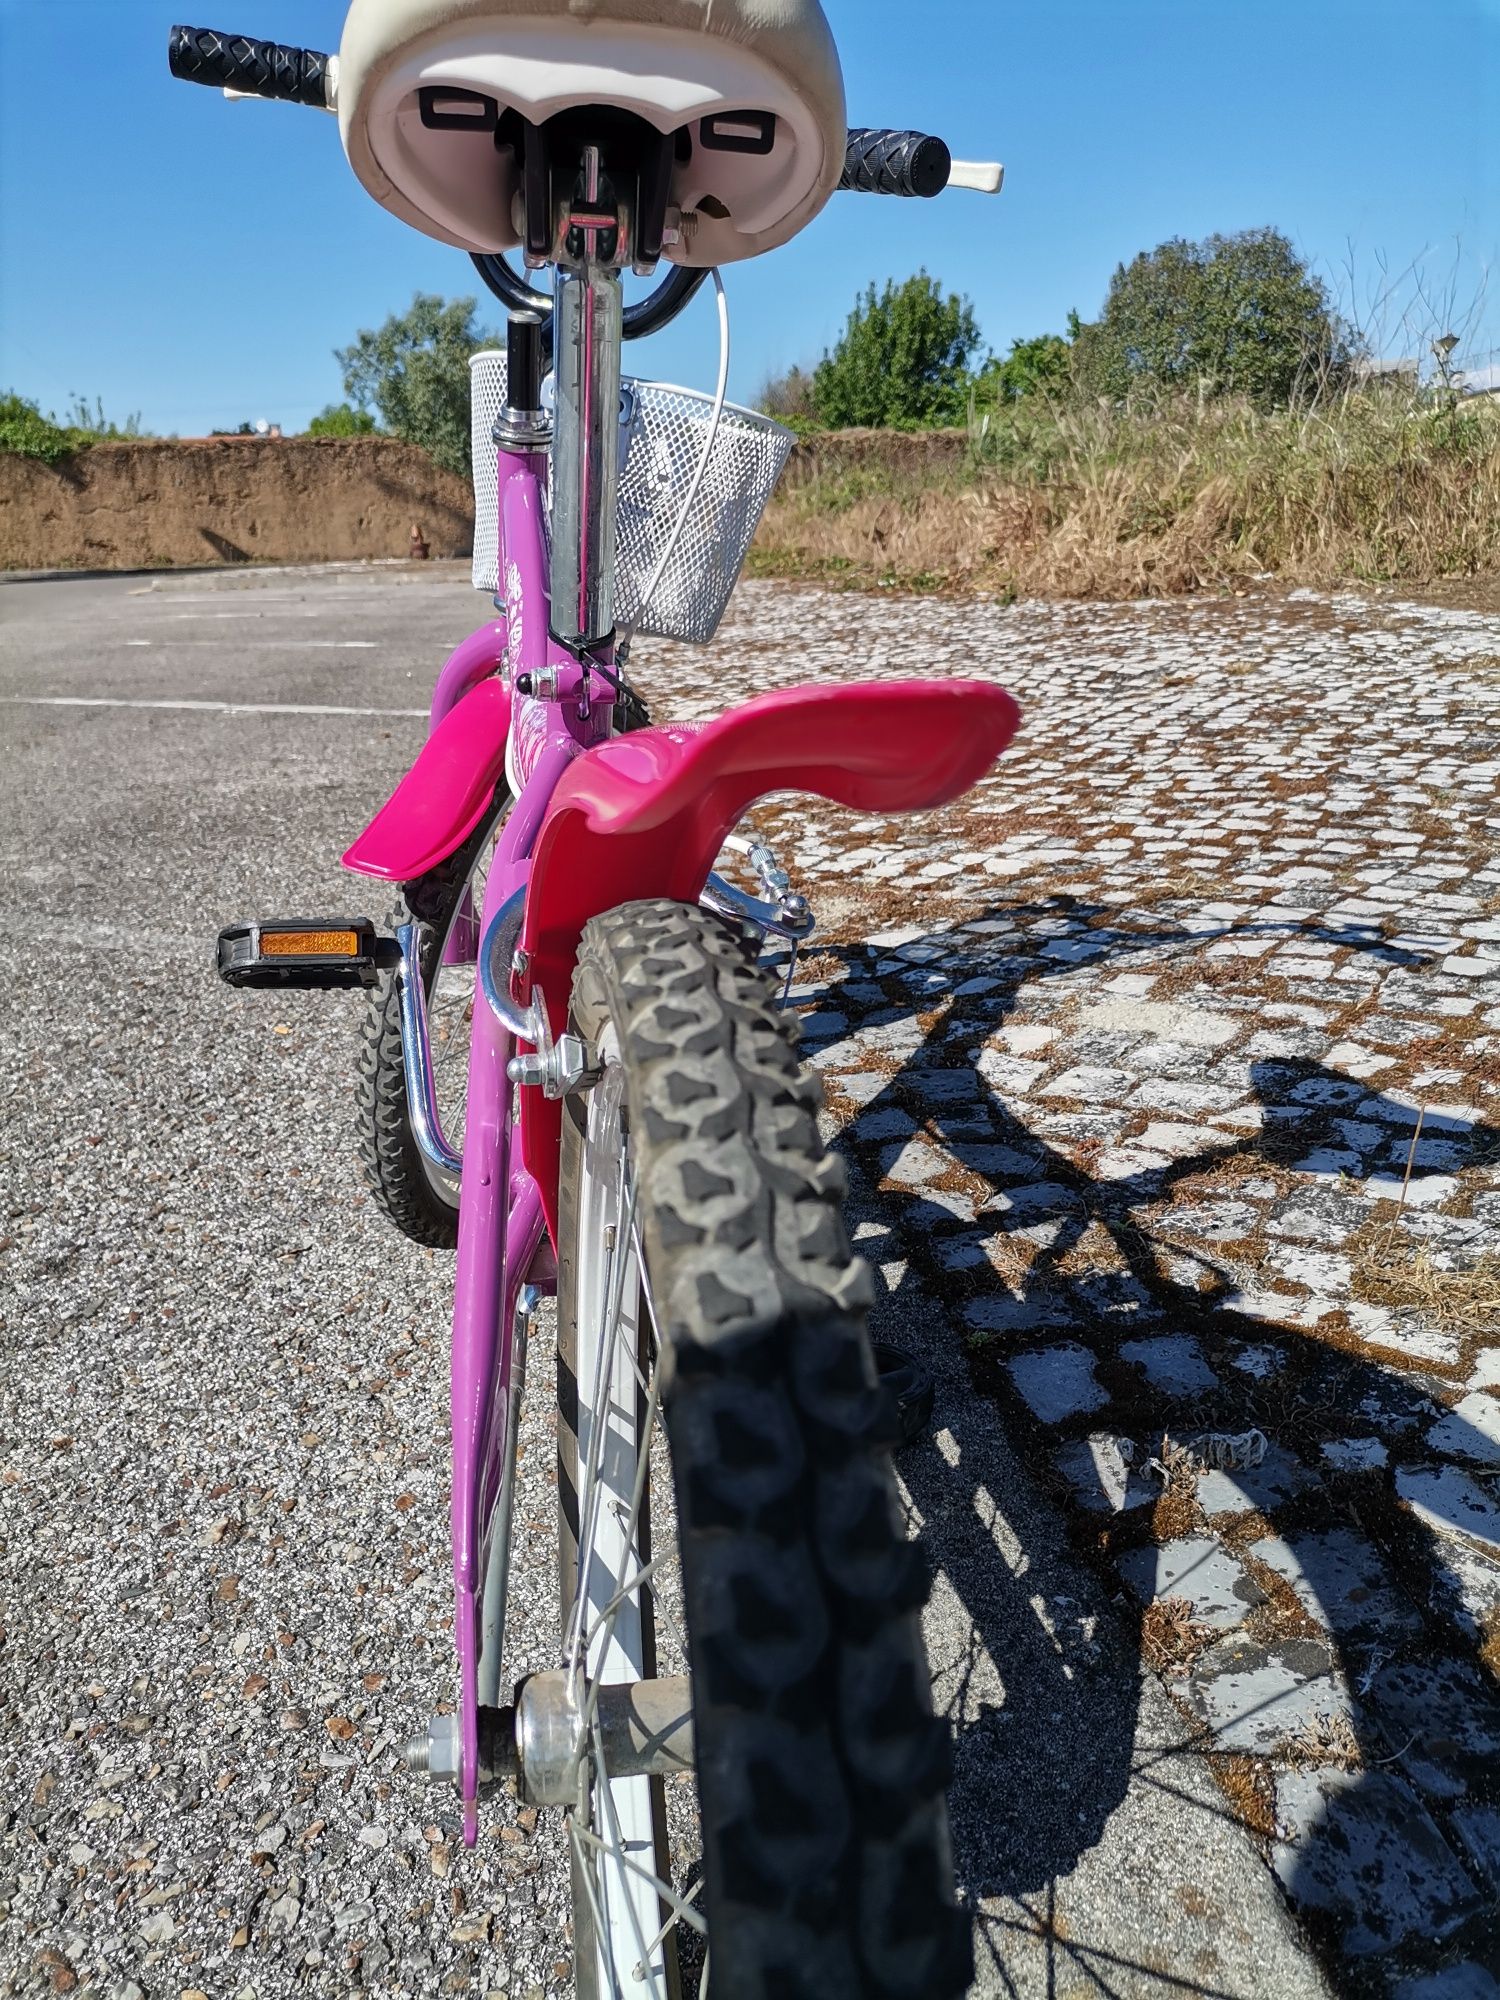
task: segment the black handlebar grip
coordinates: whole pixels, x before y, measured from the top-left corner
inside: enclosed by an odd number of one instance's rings
[[[842,190],[927,199],[942,193],[948,185],[952,164],[950,149],[942,139],[920,133],[878,129],[859,128],[848,131],[846,163],[840,186]]]
[[[330,59],[327,54],[207,29],[173,26],[169,41],[169,64],[172,75],[180,80],[327,110],[327,77]]]

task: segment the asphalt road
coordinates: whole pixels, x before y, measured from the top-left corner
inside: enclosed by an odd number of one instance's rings
[[[395,1747],[450,1689],[446,1460],[447,1261],[406,1245],[374,1213],[351,1155],[356,999],[234,995],[213,977],[212,943],[220,925],[261,912],[381,911],[337,859],[414,754],[434,673],[484,607],[454,572],[389,570],[37,582],[0,588],[0,959],[10,1000],[0,1150],[0,1532],[0,1992],[272,1999],[305,1992],[568,1994],[572,1989],[563,1842],[550,1819],[492,1809],[477,1854],[464,1855],[451,1809],[396,1768]],[[995,1410],[974,1396],[962,1347],[931,1300],[888,1329],[927,1348],[939,1373],[937,1437],[906,1465],[907,1494],[938,1573],[929,1632],[939,1696],[964,1729],[953,1811],[960,1870],[977,1909],[978,1992],[1032,1996],[1209,1994],[1296,2000],[1328,1990],[1266,1869],[1157,1682],[1142,1671],[1104,1585],[1070,1553],[1056,1508],[1020,1465]],[[518,1668],[547,1663],[555,1643],[546,1371],[538,1366],[528,1421]],[[742,647],[785,621],[786,598],[761,591],[739,616]],[[724,700],[709,655],[697,673],[704,705]]]

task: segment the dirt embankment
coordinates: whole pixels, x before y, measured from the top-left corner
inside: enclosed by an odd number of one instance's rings
[[[151,440],[99,445],[52,466],[8,452],[0,453],[0,569],[176,568],[243,561],[270,563],[395,558],[410,553],[412,527],[419,524],[434,557],[465,557],[472,551],[473,509],[468,481],[443,471],[420,448],[386,439]]]

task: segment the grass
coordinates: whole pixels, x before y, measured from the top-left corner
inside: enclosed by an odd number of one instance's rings
[[[755,554],[756,571],[866,587],[991,589],[1007,595],[1120,598],[1248,586],[1260,578],[1318,585],[1344,580],[1420,582],[1500,574],[1500,407],[1481,398],[1446,410],[1366,387],[1311,409],[1263,411],[1237,399],[1164,398],[1130,407],[1032,397],[974,424],[964,453],[940,435],[925,458],[915,439],[892,442],[889,465],[871,452],[853,469],[840,465],[836,445],[797,460],[767,512]]]
[[[141,435],[139,417],[131,417],[122,427],[107,419],[100,401],[91,409],[80,397],[64,419],[43,415],[38,405],[14,393],[0,394],[0,449],[53,464],[99,442],[133,438]]]
[[[1500,1323],[1500,1257],[1488,1256],[1468,1269],[1442,1270],[1425,1247],[1412,1255],[1390,1255],[1389,1230],[1377,1226],[1369,1243],[1357,1246],[1353,1274],[1356,1293],[1367,1301],[1398,1310],[1415,1310],[1434,1325],[1460,1333],[1486,1333]]]

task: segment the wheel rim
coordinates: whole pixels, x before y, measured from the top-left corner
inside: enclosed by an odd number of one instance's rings
[[[498,819],[482,846],[464,890],[457,897],[450,920],[437,947],[433,977],[425,996],[439,1126],[444,1143],[457,1155],[463,1154],[472,1023],[478,987],[478,943],[488,875],[500,824]],[[432,1163],[424,1153],[420,1155],[425,1176],[434,1193],[452,1208],[458,1206],[459,1180]],[[450,944],[462,944],[463,956],[458,963],[446,962]]]
[[[644,1264],[621,1067],[611,1029],[599,1043],[604,1074],[589,1096],[577,1216],[576,1348],[578,1540],[562,1663],[581,1695],[584,1719],[576,1798],[567,1816],[575,1888],[578,1991],[585,2000],[668,2000],[678,1992],[678,1937],[696,1933],[695,1949],[682,1955],[702,1960],[706,1991],[705,1920],[695,1904],[697,1889],[673,1880],[670,1851],[685,1855],[696,1847],[696,1807],[675,1782],[669,1832],[666,1791],[659,1780],[611,1778],[592,1690],[687,1670],[675,1533],[662,1533],[652,1554],[652,1522],[672,1519],[669,1472],[660,1412],[656,1317]]]

